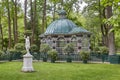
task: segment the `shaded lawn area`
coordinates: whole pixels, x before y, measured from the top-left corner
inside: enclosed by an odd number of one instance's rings
[[[0,61],[0,80],[120,80],[120,65],[114,64],[93,64],[89,63],[91,64],[74,63],[51,63],[35,62],[33,63],[34,67],[36,71],[36,72],[29,73],[25,73],[21,72],[22,64],[22,62],[7,62],[1,63]]]

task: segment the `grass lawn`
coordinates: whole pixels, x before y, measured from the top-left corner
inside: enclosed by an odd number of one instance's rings
[[[48,63],[38,62],[34,62],[33,65],[36,71],[37,72],[27,73],[21,72],[22,64],[22,62],[0,62],[0,80],[120,80],[120,65],[114,64],[90,64],[74,63]]]

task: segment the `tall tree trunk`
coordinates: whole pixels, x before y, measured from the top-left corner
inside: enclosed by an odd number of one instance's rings
[[[18,31],[17,18],[17,0],[15,0],[15,18],[14,16],[15,20],[15,45],[18,41]]]
[[[108,36],[108,40],[109,46],[108,44],[109,48],[109,55],[114,55],[116,51],[115,50],[115,42],[114,31],[110,32],[110,31],[113,27],[114,26],[109,24],[108,27],[109,32]],[[106,14],[107,12],[106,18],[108,19],[113,15],[112,12],[112,6],[107,6],[106,9]]]
[[[12,15],[12,17],[13,23],[13,31],[14,41],[14,45],[16,42],[15,31],[15,21],[14,16],[13,17]],[[13,15],[15,14],[14,13],[14,9],[12,14]]]
[[[2,32],[1,15],[0,15],[0,36],[1,36],[1,49],[3,49],[3,31]],[[0,13],[1,14],[1,13]]]
[[[43,7],[43,12],[42,25],[42,32],[43,34],[46,24],[45,26],[46,18],[46,0],[44,0]]]
[[[34,28],[33,23],[33,9],[32,0],[30,0],[30,8],[31,8],[30,12],[30,16],[31,20],[30,19],[31,29],[32,33],[31,44],[33,44],[33,26]]]
[[[105,27],[107,27],[105,23],[102,22],[103,19],[104,18],[106,18],[105,13],[105,7],[102,11],[101,7],[101,3],[100,0],[98,0],[99,2],[99,14],[100,24],[102,36],[102,45],[103,45],[107,47],[108,47],[108,29]],[[102,17],[103,17],[103,18],[102,18]]]
[[[26,32],[27,26],[27,0],[24,0],[24,26]]]
[[[35,12],[36,0],[34,0],[34,5],[32,1],[33,0],[30,0],[31,12],[31,25],[32,33],[31,44],[34,44],[34,36],[35,24]]]
[[[30,14],[31,22],[30,20],[31,28],[32,30],[33,26],[33,9],[32,0],[30,0],[30,8],[31,8],[30,12],[31,10]]]
[[[10,7],[9,0],[7,0],[7,7],[8,19],[8,34],[9,42],[8,47],[10,50],[11,46],[11,41],[12,43],[11,36],[11,25],[10,12]]]
[[[54,3],[54,7],[53,16],[53,22],[55,19],[55,15],[56,7],[56,3]]]
[[[34,44],[34,39],[35,33],[36,21],[36,0],[34,0],[34,12],[33,17],[33,21],[32,34],[32,44]]]
[[[15,2],[14,4],[14,0],[12,0],[12,4],[13,2],[12,7],[12,16],[11,16],[13,23],[13,31],[14,43],[15,46],[16,40],[15,33],[16,35],[15,30],[15,15],[14,17],[15,13],[15,12],[14,8],[15,10],[14,6]]]

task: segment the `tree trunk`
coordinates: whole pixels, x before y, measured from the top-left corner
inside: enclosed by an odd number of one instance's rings
[[[34,45],[34,39],[35,33],[36,21],[36,0],[34,0],[34,11],[33,18],[33,22],[32,35],[32,42]]]
[[[14,16],[15,20],[15,45],[18,41],[18,31],[17,18],[17,0],[15,0],[15,6],[14,4],[15,8],[15,16],[14,14],[15,18]]]
[[[1,36],[1,49],[3,49],[3,31],[2,32],[1,15],[0,15],[0,36]],[[1,13],[0,13],[1,14]]]
[[[14,45],[16,42],[15,31],[15,21],[14,16],[12,16],[13,24],[13,31],[14,41]],[[11,14],[14,15],[14,14],[15,13]]]
[[[13,26],[13,32],[14,42],[13,42],[15,46],[16,41],[15,32],[15,19],[14,15],[15,15],[14,5],[14,3],[15,5],[14,0],[12,0],[12,4],[13,2],[12,7],[12,14],[11,18],[12,16]]]
[[[11,46],[11,41],[12,43],[11,36],[11,22],[10,15],[10,11],[9,0],[7,0],[7,7],[8,19],[8,34],[9,42],[8,47],[10,50]]]
[[[33,6],[32,0],[31,0],[30,5],[31,3],[31,25],[32,33],[31,44],[34,44],[34,41],[35,29],[36,26],[35,25],[36,21],[35,23],[36,19],[36,0],[34,0],[34,4]]]
[[[30,0],[30,8],[31,8],[30,12],[31,10],[30,15],[31,21],[30,19],[31,29],[32,33],[31,44],[33,44],[33,39],[34,41],[33,34],[33,26],[34,28],[33,21],[34,21],[33,18],[33,9],[32,0]]]
[[[54,3],[54,7],[53,16],[53,21],[55,21],[55,15],[56,7],[56,3]]]
[[[109,48],[109,55],[114,55],[116,53],[115,48],[115,42],[114,31],[110,32],[110,31],[113,27],[114,26],[109,24],[108,27],[109,32],[108,36],[108,40],[109,46],[108,44]],[[106,10],[107,15],[106,16],[108,20],[112,15],[112,6],[108,6],[107,5]]]
[[[27,26],[27,0],[24,0],[24,26],[26,32]]]
[[[44,0],[43,8],[43,12],[42,25],[42,34],[44,31],[44,29],[46,25],[45,26],[46,18],[46,0]]]
[[[100,0],[99,0],[99,19],[100,19],[101,34],[102,33],[102,45],[104,45],[105,46],[108,47],[108,29],[106,28],[106,24],[102,22],[103,18],[106,18],[106,16],[105,16],[105,9],[102,10],[101,8],[101,3]],[[102,17],[103,17],[103,18]]]

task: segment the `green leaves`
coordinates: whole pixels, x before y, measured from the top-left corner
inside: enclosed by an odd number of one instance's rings
[[[74,52],[74,48],[73,44],[70,43],[68,44],[64,47],[64,52],[68,54],[73,53]]]
[[[57,60],[57,53],[59,53],[55,50],[53,49],[49,51],[48,50],[48,55],[49,55],[51,59],[56,60]]]
[[[40,52],[42,53],[46,53],[50,50],[51,50],[50,46],[47,44],[41,44],[40,47]]]
[[[80,51],[80,55],[83,61],[84,60],[88,60],[90,55],[90,52],[86,51]]]

